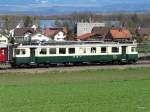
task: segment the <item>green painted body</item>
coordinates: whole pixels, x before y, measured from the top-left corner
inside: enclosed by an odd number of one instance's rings
[[[63,63],[76,63],[80,62],[78,63],[85,62],[107,62],[105,63],[109,62],[113,62],[116,61],[121,62],[125,61],[126,63],[135,62],[138,60],[138,54],[131,54],[127,55],[98,55],[82,56],[62,56],[46,57],[17,57],[13,58],[12,63],[12,65],[19,66],[23,64],[29,65],[36,64],[34,65],[43,64],[52,64],[56,63],[54,64]]]

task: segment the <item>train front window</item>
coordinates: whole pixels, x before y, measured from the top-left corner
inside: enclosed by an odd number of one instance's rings
[[[112,53],[118,53],[119,52],[119,48],[117,47],[112,47]]]
[[[45,55],[47,54],[47,49],[45,48],[43,48],[40,50],[40,54]]]
[[[131,47],[131,52],[136,52],[136,47]]]
[[[20,53],[20,49],[15,49],[16,56],[17,55],[21,54]]]
[[[49,50],[49,54],[56,54],[56,48],[50,48]]]
[[[25,49],[22,49],[20,50],[22,55],[25,55],[26,53]]]
[[[75,54],[75,48],[69,48],[68,50],[69,54]]]
[[[66,54],[66,48],[59,48],[59,54]]]

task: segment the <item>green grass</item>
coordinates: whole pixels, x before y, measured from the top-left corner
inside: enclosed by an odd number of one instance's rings
[[[13,73],[6,73],[0,74],[0,112],[150,112],[150,68],[135,68],[137,69],[132,69],[96,70],[87,71],[69,72],[53,72],[37,74],[29,74],[21,73],[23,74]]]

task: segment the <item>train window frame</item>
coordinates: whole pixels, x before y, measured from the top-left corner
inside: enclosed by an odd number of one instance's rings
[[[57,49],[56,48],[49,48],[49,54],[54,55],[54,54],[57,54]],[[53,51],[50,50],[53,50]],[[55,50],[54,50],[55,49]],[[54,52],[53,51],[54,51]]]
[[[136,52],[136,47],[131,47],[131,52]]]
[[[96,49],[98,48],[94,47],[91,47],[91,52],[92,54],[96,54]]]
[[[112,53],[119,53],[119,47],[112,47],[111,50]]]
[[[100,48],[101,52],[102,53],[107,53],[107,47],[102,47]],[[106,50],[101,50],[104,49]]]
[[[83,47],[79,48],[79,53],[82,54],[86,54],[87,52],[87,51],[86,47]]]
[[[20,55],[26,55],[26,49],[20,49]]]
[[[47,49],[45,48],[41,48],[39,52],[40,55],[46,55],[47,53]],[[43,50],[43,51],[42,52],[42,50]]]
[[[20,55],[20,49],[15,49],[15,55]]]
[[[75,54],[75,48],[68,48],[68,54]],[[71,49],[74,49],[74,50],[71,50]],[[70,50],[71,50],[71,53]],[[73,52],[72,52],[73,51]]]
[[[59,48],[59,54],[66,54],[66,48]]]

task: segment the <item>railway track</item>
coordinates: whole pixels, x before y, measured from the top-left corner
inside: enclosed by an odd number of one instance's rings
[[[84,65],[70,66],[72,65],[68,66],[61,65],[57,66],[49,67],[31,68],[19,68],[15,69],[11,68],[11,66],[9,64],[5,65],[1,65],[0,68],[0,73],[9,73],[7,72],[14,73],[35,73],[33,74],[37,73],[41,73],[53,71],[57,71],[61,72],[66,71],[75,71],[90,70],[105,69],[119,69],[134,68],[146,67],[150,67],[150,60],[147,60],[143,61],[139,61],[135,64],[119,65],[108,65],[92,64]]]

